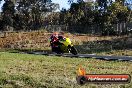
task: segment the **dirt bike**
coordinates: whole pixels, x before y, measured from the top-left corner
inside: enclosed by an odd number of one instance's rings
[[[75,55],[79,54],[78,53],[76,49],[73,45],[70,39],[71,38],[63,38],[65,39],[60,39],[59,42],[61,44],[58,45],[58,49],[57,49],[54,51],[58,54],[62,53],[60,54],[67,53],[71,53]]]

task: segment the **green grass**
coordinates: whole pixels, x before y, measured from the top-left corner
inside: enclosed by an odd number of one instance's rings
[[[86,84],[82,86],[78,85],[76,82],[77,71],[80,65],[85,68],[87,73],[90,74],[108,74],[112,73],[119,74],[130,74],[132,77],[132,64],[131,62],[113,61],[98,60],[89,58],[88,59],[80,58],[69,58],[65,57],[49,56],[40,55],[24,54],[14,53],[4,52],[0,52],[0,87],[7,88],[47,88],[45,87],[52,88],[97,88],[132,88],[132,83],[126,84],[104,84],[106,85],[98,84]]]

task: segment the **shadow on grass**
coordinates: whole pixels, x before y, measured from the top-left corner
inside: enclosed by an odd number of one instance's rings
[[[51,50],[44,50],[32,49],[1,49],[0,52],[4,52],[15,53],[25,53],[38,52],[48,53],[52,53]]]
[[[110,40],[102,40],[100,41],[96,40],[98,41],[93,41],[83,42],[83,44],[81,45],[75,45],[75,46],[77,49],[79,53],[84,53],[82,54],[86,53],[84,54],[88,53],[89,54],[95,53],[99,53],[106,52],[104,53],[110,52],[114,50],[131,50],[132,48],[132,36],[129,36],[121,38]]]

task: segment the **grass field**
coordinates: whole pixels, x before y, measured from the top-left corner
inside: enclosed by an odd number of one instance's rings
[[[88,58],[69,58],[65,57],[49,56],[40,55],[24,54],[14,53],[4,52],[0,52],[0,87],[5,88],[132,88],[132,82],[128,84],[86,84],[82,86],[78,85],[76,82],[77,70],[78,72],[79,65],[82,65],[83,68],[85,68],[87,73],[92,74],[108,74],[112,73],[119,74],[130,74],[132,77],[132,62],[112,61],[99,60]]]

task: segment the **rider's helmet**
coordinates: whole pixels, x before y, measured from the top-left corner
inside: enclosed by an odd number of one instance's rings
[[[58,32],[54,32],[53,35],[54,37],[58,38],[59,33]]]

